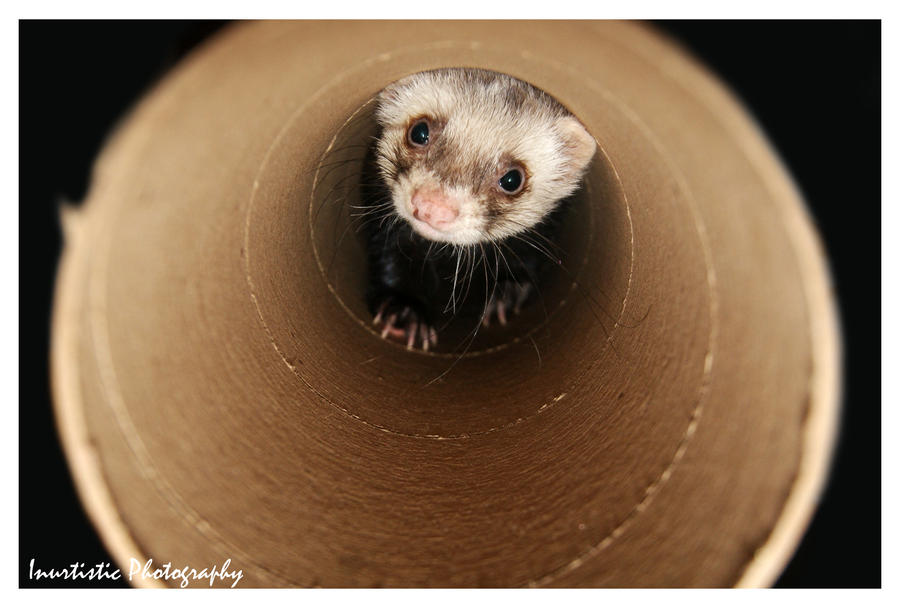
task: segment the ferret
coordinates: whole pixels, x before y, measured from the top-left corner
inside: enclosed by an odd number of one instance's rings
[[[576,117],[550,95],[512,76],[479,69],[447,68],[413,74],[391,84],[378,95],[375,115],[380,131],[370,152],[370,176],[362,181],[363,215],[370,215],[365,234],[368,263],[367,304],[382,337],[400,340],[410,349],[419,346],[426,351],[437,343],[438,335],[434,322],[439,307],[456,314],[473,282],[484,277],[484,295],[478,309],[479,323],[488,326],[494,317],[503,326],[537,290],[537,283],[548,261],[555,257],[553,239],[568,198],[578,189],[596,149],[596,142]]]

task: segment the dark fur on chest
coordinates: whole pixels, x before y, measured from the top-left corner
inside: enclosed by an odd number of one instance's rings
[[[562,218],[569,204],[564,200],[545,220],[531,231],[496,243],[484,243],[466,247],[458,247],[428,240],[414,232],[406,221],[398,218],[392,211],[389,218],[367,222],[363,231],[368,262],[367,304],[373,313],[386,292],[398,292],[419,303],[430,319],[437,320],[447,309],[457,315],[478,318],[484,310],[484,306],[499,285],[509,282],[537,285],[539,291],[542,277],[552,266],[558,264],[558,250],[553,244]],[[363,188],[363,205],[372,209],[390,199],[386,188],[379,180],[364,179],[368,187]]]

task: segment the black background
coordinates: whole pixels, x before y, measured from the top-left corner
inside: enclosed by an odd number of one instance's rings
[[[797,553],[776,585],[784,587],[879,587],[881,583],[880,298],[881,22],[709,22],[657,22],[658,27],[680,41],[733,88],[768,134],[802,189],[825,241],[839,295],[845,347],[845,405],[842,430],[831,479],[821,505]],[[132,103],[188,50],[221,27],[221,22],[26,22],[20,22],[20,447],[19,538],[20,586],[29,588],[28,563],[32,557],[44,568],[60,568],[77,561],[90,565],[111,561],[79,504],[55,433],[48,385],[48,322],[60,242],[57,209],[59,200],[81,201],[86,193],[91,164],[105,136]],[[80,586],[68,580],[56,586]]]

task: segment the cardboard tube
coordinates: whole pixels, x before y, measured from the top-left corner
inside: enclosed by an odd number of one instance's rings
[[[839,338],[827,267],[801,199],[759,131],[727,92],[678,48],[641,26],[627,23],[277,22],[234,25],[187,59],[141,102],[101,153],[84,209],[67,217],[53,328],[53,381],[59,429],[82,498],[109,549],[126,572],[132,559],[200,568],[230,560],[245,586],[757,586],[773,582],[802,534],[825,478],[837,421]],[[541,302],[504,330],[484,331],[462,357],[452,330],[438,352],[424,354],[381,339],[372,328],[362,300],[362,254],[348,210],[356,195],[360,148],[372,132],[371,101],[382,87],[408,73],[446,66],[473,66],[509,73],[549,92],[583,120],[600,149],[560,241],[566,267],[548,283]],[[174,583],[136,578],[134,585]]]

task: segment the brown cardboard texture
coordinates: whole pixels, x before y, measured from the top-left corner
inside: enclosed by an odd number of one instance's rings
[[[66,219],[67,244],[59,274],[53,332],[53,378],[58,424],[82,498],[105,542],[127,571],[130,558],[202,568],[231,559],[245,586],[714,586],[771,584],[800,539],[824,481],[837,421],[839,339],[827,268],[801,199],[762,135],[727,91],[679,49],[643,26],[628,23],[280,22],[235,25],[195,52],[147,95],[110,140],[96,165],[87,204]],[[577,115],[600,144],[561,243],[566,267],[547,288],[543,302],[503,330],[484,331],[462,357],[451,332],[436,353],[409,351],[378,336],[363,305],[363,254],[350,219],[362,145],[373,132],[372,101],[382,87],[409,73],[446,66],[474,66],[511,74],[548,91]]]

